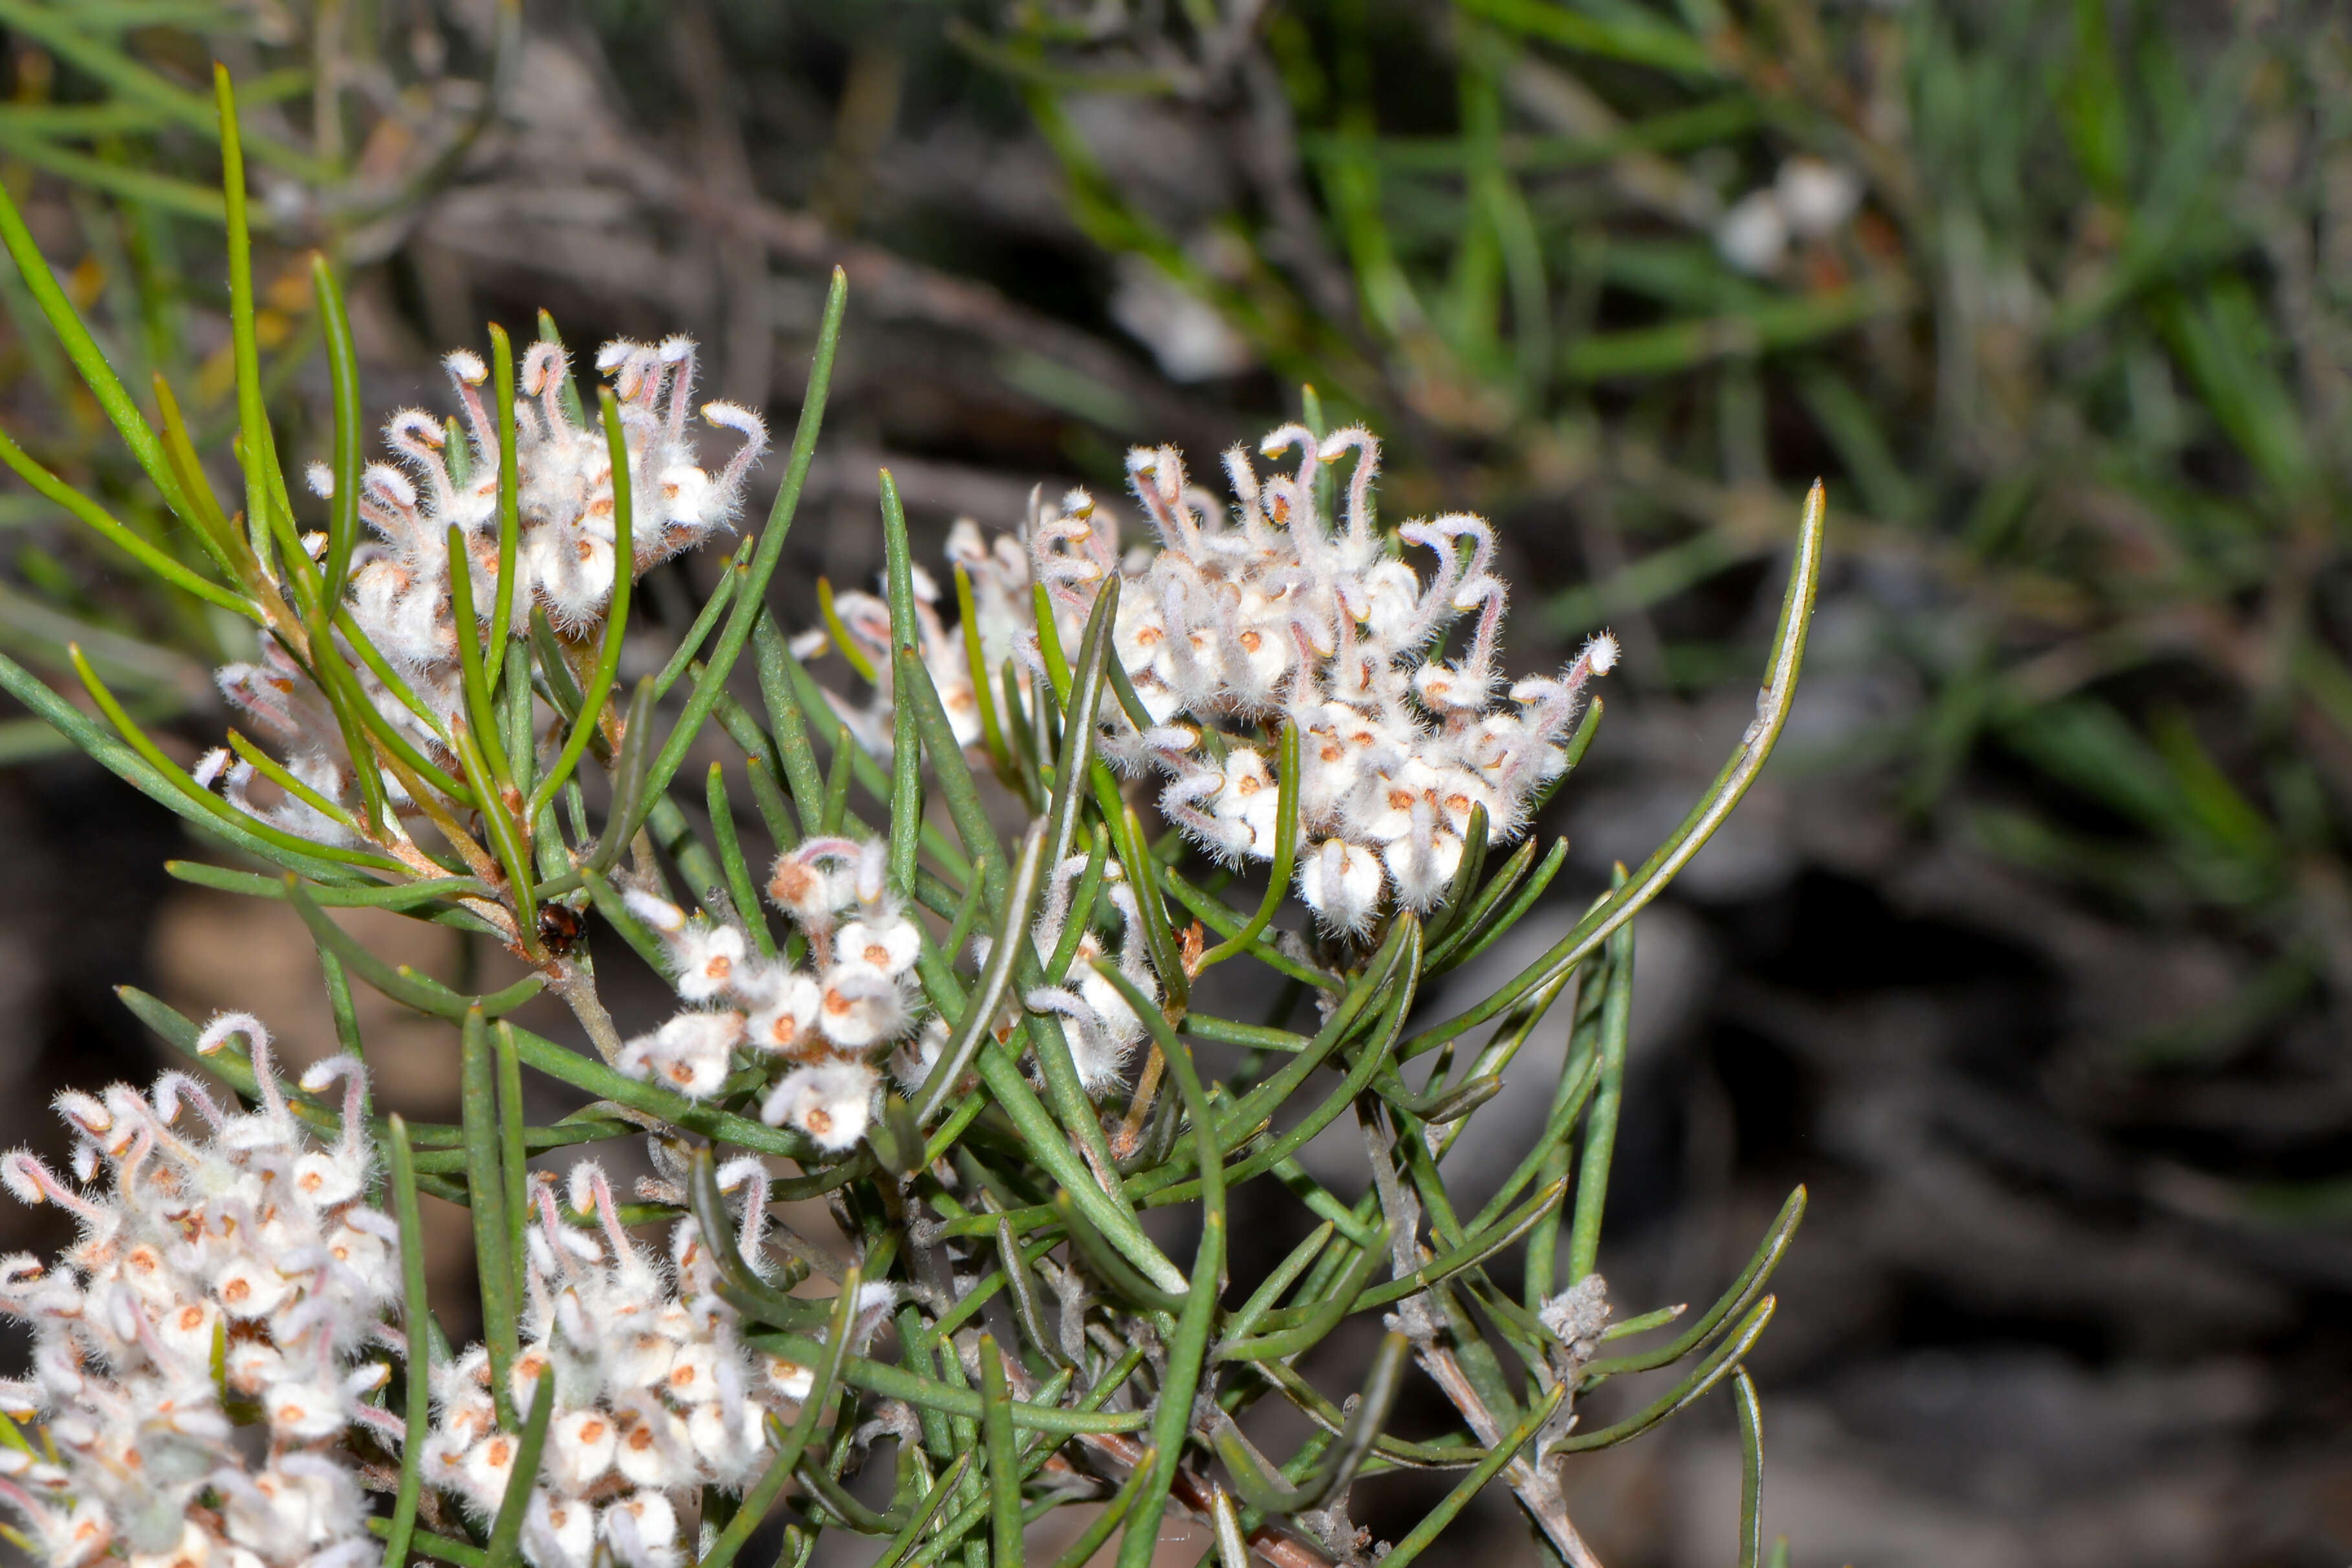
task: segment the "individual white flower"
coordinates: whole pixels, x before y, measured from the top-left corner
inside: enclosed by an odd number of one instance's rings
[[[688,1012],[679,1013],[656,1030],[626,1042],[614,1059],[615,1068],[630,1076],[652,1079],[693,1099],[707,1099],[719,1091],[726,1080],[731,1050],[743,1036],[746,1019],[740,1012]]]
[[[561,1493],[583,1493],[613,1467],[617,1443],[617,1433],[611,1416],[593,1407],[571,1411],[551,1419],[546,1440],[546,1468],[551,1482]]]
[[[871,857],[867,847],[845,838],[813,838],[777,857],[767,889],[774,903],[811,934],[829,934],[840,912],[858,900],[868,878],[866,863]]]
[[[911,969],[920,947],[920,935],[913,921],[898,917],[845,922],[834,936],[837,967],[859,966],[888,979]]]
[[[816,1029],[824,995],[823,988],[809,975],[796,971],[782,973],[772,986],[764,1004],[750,1016],[744,1030],[748,1043],[763,1050],[785,1053],[796,1051],[809,1034]]]
[[[906,1004],[897,983],[863,965],[839,964],[826,975],[818,1012],[818,1027],[835,1047],[855,1051],[864,1050],[896,1036],[907,1022]]]
[[[1379,905],[1382,884],[1382,866],[1372,850],[1335,838],[1325,840],[1299,861],[1296,881],[1301,899],[1328,925],[1338,931],[1355,932],[1367,928]]]
[[[838,1152],[854,1147],[869,1123],[872,1097],[879,1079],[873,1069],[861,1063],[835,1060],[795,1068],[776,1085],[762,1106],[761,1118],[772,1125],[794,1127],[804,1132],[828,1152]]]
[[[1852,171],[1804,154],[1785,159],[1777,174],[1774,191],[1790,233],[1804,238],[1821,238],[1832,233],[1847,221],[1859,206],[1863,193],[1861,179]]]
[[[1778,194],[1769,187],[1753,191],[1727,209],[1717,223],[1715,232],[1716,247],[1727,263],[1738,270],[1758,277],[1777,270],[1787,250],[1790,227]]]
[[[640,1491],[605,1506],[599,1517],[598,1533],[618,1562],[627,1568],[677,1568],[684,1556],[678,1544],[676,1511],[659,1491]]]

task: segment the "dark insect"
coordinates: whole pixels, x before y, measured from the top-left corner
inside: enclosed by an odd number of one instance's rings
[[[576,951],[584,938],[586,928],[581,914],[568,905],[551,902],[541,909],[538,923],[538,932],[541,944],[551,956],[560,957],[567,956]]]

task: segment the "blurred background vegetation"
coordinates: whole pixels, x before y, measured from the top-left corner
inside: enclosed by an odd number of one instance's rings
[[[1388,440],[1387,515],[1465,508],[1498,520],[1518,598],[1511,658],[1532,669],[1607,625],[1627,648],[1600,744],[1552,812],[1586,890],[1678,817],[1743,724],[1802,487],[1828,479],[1834,562],[1792,731],[1750,802],[1643,925],[1638,1053],[1606,1271],[1629,1299],[1702,1294],[1800,1179],[1816,1194],[1758,1372],[1772,1417],[1767,1525],[1819,1563],[2338,1564],[2352,1536],[2352,33],[2339,6],[2299,0],[0,0],[0,174],[134,387],[160,374],[210,459],[234,461],[210,59],[237,72],[265,234],[263,344],[295,454],[324,456],[326,385],[305,278],[312,247],[347,268],[373,415],[437,398],[436,353],[551,310],[574,344],[686,330],[707,345],[710,391],[789,417],[829,268],[847,268],[853,300],[825,440],[778,591],[790,624],[810,625],[817,578],[865,585],[879,567],[873,472],[886,460],[933,542],[956,515],[1010,528],[1039,479],[1118,489],[1126,444],[1172,439],[1205,458],[1296,411],[1301,383]],[[47,1089],[147,1050],[108,985],[251,1006],[267,942],[160,877],[177,828],[26,718],[0,717],[0,1142],[34,1136]],[[51,501],[18,484],[0,495],[0,648],[54,674],[68,638],[193,756],[226,722],[207,675],[247,634],[113,558]],[[1582,1472],[1573,1510],[1612,1563],[1706,1563],[1729,1541],[1737,1439],[1723,1410]],[[5,271],[0,289],[0,428],[193,562]],[[656,662],[717,559],[649,578],[643,663]],[[1500,1510],[1476,1527],[1481,1563],[1529,1551]],[[1584,893],[1522,931],[1538,950]]]

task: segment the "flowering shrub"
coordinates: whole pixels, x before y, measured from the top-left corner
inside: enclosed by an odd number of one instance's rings
[[[1269,477],[1229,455],[1230,506],[1191,482],[1172,448],[1139,448],[1127,466],[1150,538],[1124,548],[1112,510],[1076,492],[992,542],[963,525],[949,540],[959,623],[949,630],[884,474],[885,592],[828,597],[825,628],[789,637],[764,602],[818,434],[846,291],[836,277],[776,502],[659,673],[620,690],[617,657],[635,574],[726,526],[765,442],[756,416],[719,404],[703,417],[741,440],[714,475],[690,443],[691,345],[608,346],[592,416],[549,321],[534,347],[449,357],[463,423],[404,412],[385,427],[399,463],[362,466],[357,368],[332,268],[314,264],[337,394],[320,527],[298,521],[259,395],[234,105],[221,76],[245,506],[232,520],[165,395],[160,436],[124,388],[0,195],[0,228],[37,303],[202,559],[180,560],[77,496],[77,511],[179,589],[256,625],[266,650],[221,683],[282,756],[244,737],[184,772],[74,655],[100,723],[3,658],[0,683],[115,771],[269,874],[175,861],[184,879],[291,903],[318,944],[347,1041],[353,980],[453,1026],[461,1121],[431,1127],[374,1114],[356,1058],[337,1057],[285,1091],[255,1020],[194,1024],[133,991],[133,1009],[257,1108],[232,1109],[184,1076],[60,1103],[84,1143],[75,1188],[25,1154],[5,1170],[18,1195],[74,1209],[86,1235],[58,1266],[11,1259],[5,1300],[40,1336],[33,1379],[12,1386],[2,1482],[33,1546],[57,1561],[337,1564],[369,1559],[725,1568],[764,1527],[801,1563],[825,1529],[890,1539],[891,1562],[1023,1561],[1024,1525],[1064,1502],[1106,1504],[1063,1559],[1078,1563],[1118,1532],[1124,1568],[1147,1563],[1171,1510],[1211,1526],[1223,1563],[1364,1563],[1376,1547],[1349,1514],[1353,1488],[1397,1468],[1459,1473],[1453,1490],[1381,1558],[1409,1563],[1489,1483],[1506,1487],[1556,1555],[1587,1564],[1559,1477],[1571,1455],[1628,1439],[1719,1384],[1734,1391],[1757,1484],[1758,1412],[1741,1362],[1773,1310],[1763,1288],[1803,1208],[1800,1192],[1722,1298],[1661,1342],[1682,1309],[1617,1318],[1596,1264],[1623,1073],[1635,914],[1693,855],[1757,774],[1789,710],[1822,559],[1820,494],[1809,506],[1753,725],[1682,826],[1514,979],[1444,1019],[1417,1010],[1424,983],[1477,956],[1538,904],[1565,860],[1527,837],[1541,802],[1593,742],[1614,644],[1599,637],[1558,677],[1506,683],[1492,529],[1466,515],[1383,527],[1370,434],[1286,426],[1262,449],[1297,463]],[[1443,1163],[1535,1031],[1557,1016],[1569,1042],[1544,1131],[1479,1212],[1463,1213]],[[325,913],[332,904],[393,907],[495,940],[528,967],[523,981],[478,996],[382,962]],[[426,1301],[418,1203],[429,1192],[469,1211],[484,1336],[463,1352],[441,1342]],[[683,1010],[625,1039],[601,1001],[590,916],[674,986]],[[1347,1403],[1295,1370],[1347,1317],[1370,1312],[1389,1331]],[[1229,1247],[1238,1202],[1270,1215],[1269,1175],[1318,1223],[1271,1268]],[[656,1171],[624,1205],[593,1159],[559,1185],[535,1156],[639,1137]],[[1293,984],[1277,1015],[1223,1016],[1195,985],[1237,959]],[[1360,1198],[1322,1186],[1294,1156],[1350,1112],[1370,1165]],[[1688,1363],[1681,1380],[1615,1423],[1586,1430],[1577,1401],[1602,1382]],[[1460,1413],[1458,1430],[1422,1442],[1388,1434],[1387,1413],[1413,1368]],[[1253,1405],[1287,1403],[1317,1434],[1278,1463],[1255,1447]],[[712,721],[733,750],[695,802],[673,793],[678,769]],[[827,1198],[841,1251],[776,1224],[774,1201]],[[516,1026],[513,1009],[543,989],[570,1007],[575,1045]],[[555,1124],[527,1124],[526,1069],[588,1102]],[[888,1502],[863,1502],[842,1483],[886,1444],[897,1454]],[[826,690],[803,661],[835,648],[874,689],[863,701]],[[1172,1206],[1192,1217],[1188,1268],[1139,1217]],[[774,855],[762,879],[736,811],[746,800]],[[761,714],[729,690],[747,648]]]

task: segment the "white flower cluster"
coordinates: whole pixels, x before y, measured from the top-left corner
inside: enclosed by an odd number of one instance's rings
[[[565,1198],[575,1213],[596,1219],[603,1239],[563,1220],[551,1180],[535,1187],[539,1224],[527,1232],[529,1295],[521,1324],[522,1349],[509,1369],[516,1409],[528,1410],[542,1373],[554,1378],[551,1418],[523,1526],[522,1549],[534,1568],[587,1568],[602,1555],[628,1568],[676,1568],[682,1561],[677,1502],[706,1484],[740,1490],[766,1455],[765,1418],[811,1392],[810,1370],[748,1349],[738,1335],[736,1311],[717,1295],[717,1266],[694,1218],[678,1222],[666,1269],[626,1235],[603,1169],[585,1161],[572,1170]],[[424,1453],[425,1479],[488,1518],[503,1500],[519,1452],[519,1438],[497,1427],[488,1352],[478,1344],[434,1373],[435,1426]],[[744,1193],[740,1251],[756,1259],[765,1237],[768,1176],[756,1158],[741,1158],[720,1168],[720,1187]]]
[[[767,891],[808,940],[807,968],[757,953],[740,924],[688,916],[673,903],[637,889],[626,894],[629,909],[663,937],[674,967],[678,995],[694,1006],[625,1045],[615,1064],[624,1071],[656,1079],[698,1100],[716,1095],[725,1084],[735,1047],[744,1045],[792,1063],[762,1103],[767,1122],[798,1128],[826,1151],[853,1148],[868,1126],[879,1077],[871,1061],[906,1034],[913,1022],[913,967],[922,941],[919,929],[887,885],[885,845],[820,837],[779,856]]]
[[[1490,843],[1516,837],[1540,792],[1565,769],[1563,751],[1589,679],[1616,663],[1614,638],[1597,636],[1559,676],[1504,682],[1497,654],[1508,589],[1493,570],[1496,536],[1485,520],[1461,513],[1403,524],[1391,539],[1375,526],[1371,493],[1379,465],[1378,441],[1360,426],[1318,438],[1296,424],[1267,436],[1262,455],[1297,454],[1296,470],[1261,477],[1244,448],[1230,450],[1224,463],[1237,502],[1230,510],[1189,479],[1174,447],[1136,448],[1128,457],[1133,491],[1158,536],[1159,550],[1122,553],[1116,522],[1079,489],[1051,507],[1032,507],[1024,571],[960,526],[950,551],[971,574],[983,629],[1037,664],[1035,633],[1018,634],[1030,581],[1045,584],[1066,647],[1108,578],[1124,577],[1113,648],[1150,721],[1139,731],[1118,702],[1104,703],[1102,753],[1129,773],[1150,767],[1169,776],[1160,810],[1204,848],[1229,862],[1274,859],[1282,783],[1274,776],[1272,732],[1286,721],[1301,733],[1297,890],[1330,929],[1362,931],[1389,898],[1412,910],[1432,908],[1459,867],[1473,810],[1484,806]],[[961,636],[941,629],[923,606],[924,655],[953,718],[973,700]],[[1353,456],[1342,519],[1323,520],[1316,500],[1318,474]],[[860,595],[857,637],[887,637],[887,613]],[[1478,618],[1459,657],[1444,658],[1447,629],[1473,610]],[[1403,544],[1428,549],[1436,563],[1426,583],[1402,556]],[[980,726],[957,718],[958,738],[968,743]]]
[[[1853,171],[1801,154],[1782,162],[1773,184],[1752,191],[1724,212],[1716,224],[1715,237],[1719,255],[1737,270],[1755,276],[1767,277],[1780,270],[1792,240],[1820,241],[1835,233],[1855,214],[1864,193],[1862,179]]]
[[[952,525],[944,548],[950,568],[962,568],[971,585],[983,673],[1000,670],[1007,658],[1023,658],[1016,682],[1025,710],[1035,643],[1027,556],[1018,541],[1003,534],[987,542],[971,519],[960,519]],[[929,573],[917,566],[912,574],[922,658],[959,745],[971,747],[982,739],[983,722],[962,626],[950,634],[939,619],[940,587]],[[869,752],[887,752],[895,692],[890,654],[888,605],[881,597],[854,590],[835,596],[835,612],[857,657],[872,670],[877,695],[863,711],[835,699],[835,711]],[[824,647],[827,635],[814,631],[795,639],[794,651],[806,658]]]
[[[1093,966],[1106,953],[1099,937],[1090,928],[1076,939],[1067,984],[1058,988],[1038,987],[1023,998],[1030,1011],[1055,1014],[1071,1021],[1076,1033],[1071,1054],[1084,1089],[1099,1097],[1120,1081],[1129,1052],[1144,1037],[1146,1028],[1118,988]],[[1121,918],[1121,944],[1114,961],[1118,969],[1150,1002],[1160,999],[1160,986],[1148,958],[1134,893],[1116,859],[1105,863],[1106,888]],[[1060,946],[1072,914],[1084,921],[1087,911],[1072,911],[1072,891],[1087,863],[1086,856],[1072,856],[1056,868],[1031,936],[1041,964]]]
[[[1490,843],[1517,837],[1538,792],[1565,769],[1562,748],[1589,677],[1614,665],[1614,640],[1597,637],[1561,675],[1504,685],[1496,657],[1508,589],[1492,571],[1496,537],[1485,520],[1461,513],[1402,525],[1395,541],[1429,549],[1437,563],[1426,584],[1374,523],[1371,489],[1378,472],[1378,441],[1359,426],[1318,440],[1304,426],[1287,426],[1266,437],[1261,454],[1298,453],[1297,471],[1261,479],[1244,449],[1229,450],[1224,465],[1238,502],[1231,527],[1215,499],[1190,483],[1174,447],[1136,448],[1128,458],[1132,487],[1162,546],[1122,598],[1114,642],[1153,726],[1139,732],[1113,707],[1106,754],[1130,768],[1148,761],[1173,777],[1160,796],[1161,810],[1206,849],[1230,861],[1273,859],[1281,789],[1298,790],[1297,891],[1329,928],[1356,932],[1369,925],[1387,891],[1403,909],[1427,910],[1440,898],[1460,862],[1475,809],[1484,806]],[[1113,567],[1115,541],[1080,496],[1032,533],[1036,574],[1056,595],[1080,603]],[[1277,782],[1253,731],[1281,721],[1300,732],[1300,778]],[[1326,526],[1315,500],[1319,470],[1353,454],[1343,526]],[[1472,609],[1479,619],[1459,658],[1442,658],[1447,627]]]
[[[476,618],[492,635],[527,631],[534,605],[564,637],[584,638],[603,622],[615,579],[614,480],[602,419],[575,423],[563,405],[570,367],[562,346],[542,341],[530,346],[521,363],[515,410],[519,530],[510,628],[491,628],[499,564],[498,424],[479,395],[488,372],[478,355],[461,350],[444,359],[470,431],[454,446],[444,424],[419,409],[395,413],[383,432],[397,462],[372,462],[362,474],[358,509],[377,537],[353,549],[346,596],[353,622],[428,707],[450,716],[464,710],[447,531],[460,528]],[[743,439],[721,472],[699,468],[689,422],[695,345],[676,336],[655,346],[618,340],[603,347],[595,364],[613,379],[630,468],[633,576],[700,542],[735,515],[747,473],[767,445],[759,416],[729,402],[703,405],[704,420]],[[352,797],[341,733],[321,695],[285,650],[265,635],[257,662],[226,666],[216,676],[225,696],[285,752],[293,776],[341,804]],[[251,765],[214,752],[200,776],[206,784],[226,774],[227,793],[244,808],[308,837],[334,842],[342,830],[297,798],[263,809],[246,799]],[[428,728],[370,669],[352,661],[372,701],[436,762],[455,771]],[[308,470],[312,490],[330,497],[334,478],[322,464]],[[385,779],[395,802],[406,800],[395,779]],[[326,537],[312,533],[305,542],[323,552]]]
[[[248,1015],[225,1015],[203,1031],[197,1048],[209,1055],[240,1034],[247,1039],[262,1106],[251,1114],[225,1110],[186,1073],[164,1072],[146,1097],[120,1083],[96,1097],[68,1090],[56,1104],[79,1138],[72,1186],[24,1150],[0,1160],[0,1178],[24,1202],[55,1204],[77,1216],[81,1237],[54,1268],[24,1253],[0,1261],[0,1309],[30,1323],[36,1342],[30,1379],[0,1384],[0,1404],[13,1418],[44,1422],[49,1455],[0,1447],[0,1495],[17,1510],[44,1562],[70,1567],[118,1555],[138,1563],[245,1568],[344,1568],[377,1559],[355,1475],[331,1450],[354,1423],[397,1441],[400,1424],[363,1397],[388,1375],[383,1361],[354,1368],[397,1290],[397,1229],[362,1201],[373,1159],[364,1137],[364,1069],[354,1056],[330,1058],[302,1075],[306,1091],[343,1084],[343,1135],[331,1146],[314,1142],[293,1115],[273,1071],[268,1031]],[[240,1441],[237,1423],[251,1424],[267,1442]]]

